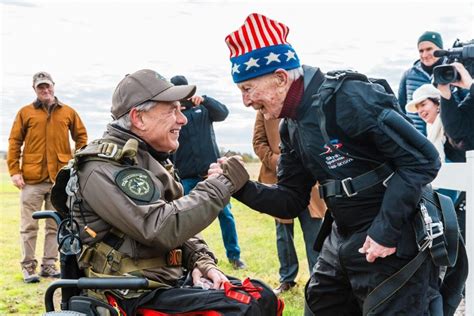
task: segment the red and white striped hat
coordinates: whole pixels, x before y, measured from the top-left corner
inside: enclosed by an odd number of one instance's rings
[[[232,75],[235,83],[241,82],[273,72],[278,69],[292,69],[300,67],[299,59],[291,45],[286,40],[290,29],[284,24],[268,18],[262,14],[252,13],[246,19],[243,25],[237,30],[228,35],[225,40],[230,50],[230,59],[232,63]]]

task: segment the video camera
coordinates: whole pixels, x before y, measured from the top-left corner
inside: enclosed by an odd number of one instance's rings
[[[458,62],[462,63],[469,73],[472,75],[474,74],[474,39],[467,42],[460,42],[458,38],[453,45],[453,48],[446,50],[437,50],[433,53],[435,57],[442,57],[446,56],[448,63]],[[454,66],[446,64],[444,65],[436,66],[433,70],[434,84],[447,84],[455,82],[461,79],[460,75]]]

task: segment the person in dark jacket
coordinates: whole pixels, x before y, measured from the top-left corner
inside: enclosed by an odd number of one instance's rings
[[[216,161],[219,156],[219,152],[215,137],[213,126],[213,122],[217,122],[224,121],[229,112],[225,105],[210,97],[205,95],[201,96],[195,95],[189,99],[182,101],[183,113],[186,117],[188,122],[181,130],[179,140],[180,145],[175,154],[175,165],[178,170],[184,189],[184,193],[187,194],[200,182],[207,177],[207,173],[209,166],[212,162]],[[218,217],[227,258],[234,269],[242,269],[246,268],[245,264],[240,257],[241,251],[238,243],[238,239],[235,221],[231,209],[230,203],[223,208]],[[180,75],[171,78],[170,82],[176,85],[187,85],[188,81],[184,76]]]
[[[440,65],[444,62],[444,58],[438,58],[433,55],[434,51],[438,50],[443,48],[443,41],[441,36],[438,32],[426,31],[418,38],[417,45],[420,58],[407,70],[406,70],[401,79],[398,92],[398,101],[403,111],[405,108],[406,104],[412,100],[414,91],[422,85],[431,83],[433,76],[433,68],[438,65]],[[406,113],[408,117],[412,120],[417,129],[426,136],[426,123],[419,117],[417,113]]]
[[[453,63],[461,77],[461,80],[447,85],[443,85],[439,84],[438,87],[441,93],[441,118],[447,135],[452,138],[459,148],[465,150],[474,150],[474,81],[469,73],[461,63]],[[450,86],[466,89],[470,89],[467,95],[462,101],[458,103],[452,94]]]
[[[289,28],[284,24],[255,13],[249,15],[241,27],[227,36],[226,41],[231,53],[232,72],[233,80],[241,91],[244,105],[260,111],[266,119],[284,118],[280,128],[281,154],[278,164],[278,182],[270,187],[250,180],[233,196],[251,208],[281,218],[295,218],[308,204],[312,186],[319,180],[328,210],[323,226],[329,230],[305,293],[307,303],[315,315],[360,315],[363,303],[369,293],[384,280],[398,271],[419,253],[411,225],[423,187],[434,179],[440,167],[440,159],[434,146],[411,125],[406,118],[395,110],[398,106],[396,98],[378,85],[356,80],[347,80],[324,110],[327,124],[326,129],[332,144],[331,148],[324,140],[318,121],[317,109],[312,105],[313,98],[324,79],[323,73],[317,68],[300,65],[298,55],[286,39]],[[432,295],[438,295],[438,270],[428,258],[406,284],[380,306],[374,315],[423,315],[427,310]],[[386,173],[364,190],[352,192],[353,178],[371,172],[382,163],[389,163],[392,175]],[[209,169],[219,174],[219,164],[226,160],[222,158]],[[332,148],[336,148],[359,159],[340,154]],[[336,191],[333,195],[328,191],[330,184]],[[333,224],[327,227],[332,218]]]

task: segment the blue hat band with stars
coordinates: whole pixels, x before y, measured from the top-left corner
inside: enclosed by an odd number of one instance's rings
[[[291,45],[285,44],[281,44],[279,45],[269,46],[254,50],[242,55],[231,58],[232,66],[231,74],[235,83],[241,82],[271,73],[278,69],[283,69],[288,70],[300,67],[300,62],[298,57]]]

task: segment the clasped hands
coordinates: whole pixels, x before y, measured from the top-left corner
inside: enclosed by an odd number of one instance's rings
[[[219,174],[223,174],[222,164],[230,157],[220,157],[222,158],[218,158],[217,162],[213,163],[211,163],[208,172],[208,177],[215,177],[219,175]],[[243,160],[241,156],[236,155],[231,157],[237,158],[237,159],[244,167],[244,163]]]

